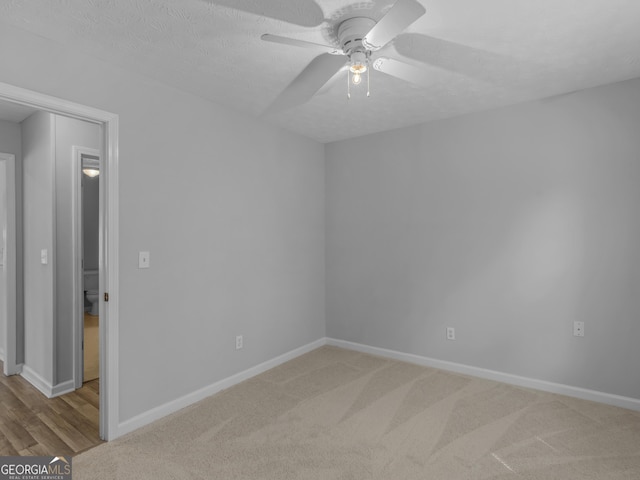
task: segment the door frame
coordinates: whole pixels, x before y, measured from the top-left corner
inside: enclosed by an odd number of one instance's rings
[[[102,135],[100,162],[101,173],[100,177],[99,252],[99,283],[101,295],[99,307],[102,317],[99,326],[100,348],[100,437],[105,440],[113,440],[118,436],[119,416],[119,360],[118,356],[119,296],[119,238],[118,133],[119,115],[0,82],[0,99],[61,115],[74,118],[101,125]],[[108,302],[104,300],[108,292]]]
[[[17,290],[17,254],[16,207],[16,184],[15,155],[6,153],[0,153],[0,162],[5,162],[6,181],[6,227],[7,233],[2,270],[2,274],[5,278],[6,292],[5,290],[6,302],[0,307],[5,309],[5,325],[2,333],[4,354],[4,362],[3,371],[4,375],[12,375],[20,372],[17,362],[16,319],[17,312],[16,308]]]

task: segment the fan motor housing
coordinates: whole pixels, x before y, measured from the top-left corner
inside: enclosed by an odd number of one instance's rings
[[[362,41],[363,37],[375,26],[376,22],[370,18],[364,17],[355,17],[342,21],[338,28],[338,38],[342,49],[345,54],[348,55],[355,51],[365,51]]]

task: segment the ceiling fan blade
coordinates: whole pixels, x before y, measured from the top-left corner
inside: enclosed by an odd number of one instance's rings
[[[376,70],[392,76],[420,86],[427,86],[433,83],[432,77],[427,70],[415,66],[396,59],[385,57],[378,57],[373,63],[373,68]]]
[[[334,47],[301,40],[269,34],[263,34],[261,37],[262,40],[270,42],[293,46],[311,49],[318,51],[324,51],[327,53],[334,55],[343,55],[342,50]]]
[[[408,58],[430,65],[438,67],[476,79],[489,82],[499,82],[504,80],[505,71],[517,75],[521,70],[523,66],[511,57],[463,45],[457,43],[420,34],[409,33],[399,36],[393,45],[398,53]]]
[[[262,0],[202,0],[207,3],[224,6],[233,9],[242,11],[262,17],[266,17],[305,27],[316,27],[320,25],[324,22],[324,13],[315,0],[295,0],[295,6],[289,5],[289,2],[270,2]]]
[[[266,110],[262,115],[267,115],[277,113],[305,102],[315,95],[329,79],[330,80],[346,63],[348,59],[344,56],[338,56],[325,53],[313,59],[310,63],[291,83],[275,100]]]
[[[368,49],[373,50],[377,50],[381,48],[401,33],[410,25],[427,12],[424,7],[416,0],[397,0],[386,15],[366,34],[362,41],[364,46]]]

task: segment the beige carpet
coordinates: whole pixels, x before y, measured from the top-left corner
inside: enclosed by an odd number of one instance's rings
[[[411,479],[458,480],[538,479],[543,480],[640,479],[640,413],[571,398],[539,392],[330,347],[323,347],[216,395],[120,439],[85,452],[73,460],[73,480],[90,479],[342,479]]]

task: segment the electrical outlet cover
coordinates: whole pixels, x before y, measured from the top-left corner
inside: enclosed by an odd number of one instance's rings
[[[455,329],[452,327],[447,327],[446,332],[446,338],[449,340],[455,340]]]

